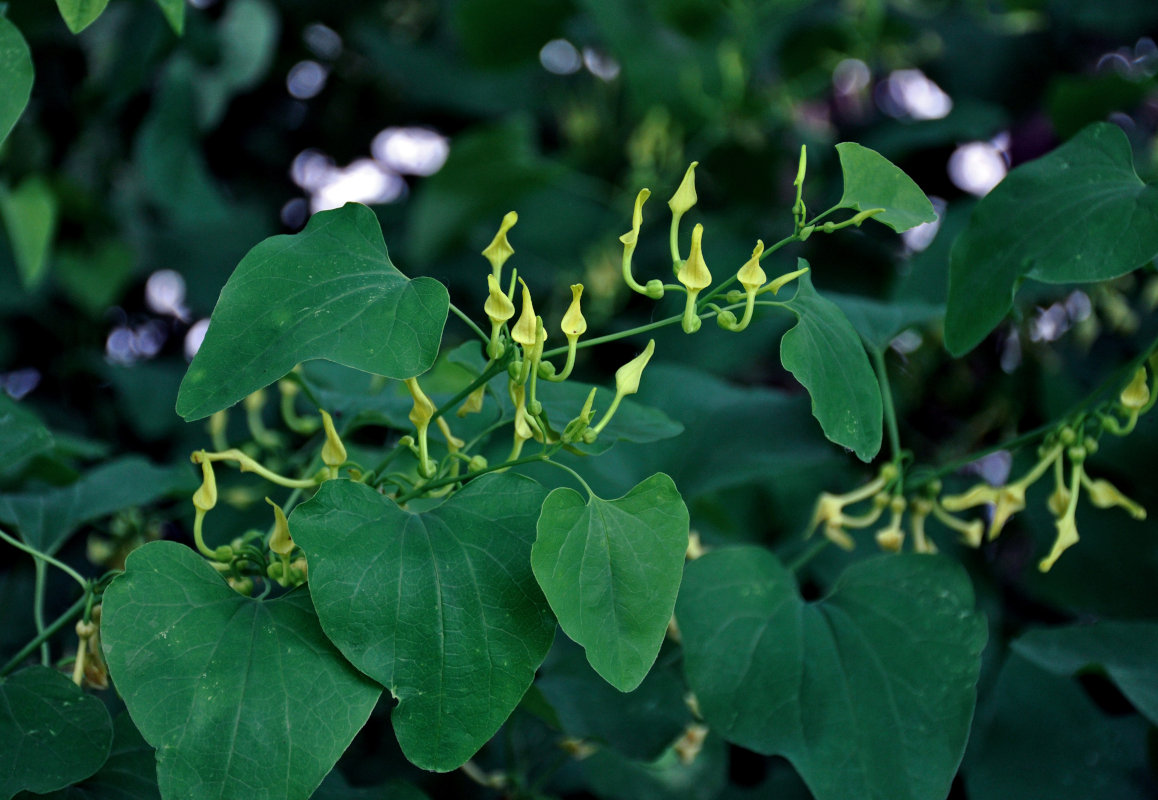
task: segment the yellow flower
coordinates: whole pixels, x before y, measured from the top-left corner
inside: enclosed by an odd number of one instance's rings
[[[582,314],[580,306],[580,299],[584,288],[582,284],[571,285],[572,301],[561,322],[562,331],[569,342],[576,341],[587,329],[587,324]]]
[[[891,514],[889,523],[875,534],[875,538],[881,549],[891,552],[900,552],[904,539],[904,534],[901,527],[905,505],[904,497],[896,496],[888,500]]]
[[[482,255],[491,263],[493,274],[497,280],[501,275],[502,266],[514,252],[507,238],[507,232],[518,222],[518,215],[514,210],[505,215],[498,231],[490,244],[482,251]]]
[[[619,368],[615,374],[616,390],[618,396],[637,393],[643,370],[654,352],[654,340],[649,340],[648,344],[642,353]]]
[[[897,477],[897,467],[890,463],[883,466],[875,479],[850,492],[840,495],[824,492],[819,497],[808,530],[808,537],[819,527],[823,525],[823,532],[826,537],[844,549],[852,550],[855,544],[844,528],[862,528],[875,523],[889,500],[881,493],[891,481]],[[870,498],[874,498],[873,508],[861,516],[849,516],[844,513],[844,508]]]
[[[1147,405],[1150,399],[1150,394],[1145,366],[1136,371],[1130,384],[1120,394],[1119,401],[1123,407],[1131,411],[1139,411]]]
[[[691,249],[689,257],[681,266],[676,279],[687,288],[692,296],[711,284],[712,278],[703,257],[701,245],[703,230],[702,224],[696,224],[692,231]]]
[[[347,461],[347,452],[335,428],[332,418],[324,409],[320,411],[322,417],[326,440],[322,447],[321,456],[323,463],[330,468],[332,476],[336,476],[336,469]]]
[[[527,349],[533,348],[536,342],[537,334],[537,318],[533,307],[531,295],[525,282],[520,278],[519,280],[523,287],[522,298],[522,308],[520,316],[511,333],[512,339]]]
[[[737,278],[748,294],[754,294],[767,280],[765,273],[760,265],[760,259],[764,249],[763,241],[759,239],[749,261],[744,264],[737,273]]]
[[[634,249],[637,243],[642,221],[642,207],[650,195],[650,190],[644,187],[638,194],[635,203],[632,221],[632,230],[619,237],[621,242],[627,247]]]
[[[275,525],[269,541],[269,549],[276,554],[287,556],[293,552],[295,545],[290,534],[288,522],[283,510],[267,496],[265,501],[273,507],[275,515]]]
[[[1146,509],[1136,502],[1127,497],[1108,481],[1103,479],[1091,480],[1083,471],[1082,478],[1082,485],[1086,488],[1090,500],[1096,507],[1107,508],[1118,506],[1123,507],[1135,520],[1144,520],[1147,515]]]
[[[494,325],[500,325],[513,317],[515,312],[513,304],[507,296],[501,289],[494,275],[490,273],[487,277],[488,289],[488,297],[484,305],[484,311]]]
[[[698,199],[696,192],[694,171],[699,162],[692,161],[679,187],[668,203],[673,215],[678,218],[695,205]]]
[[[209,459],[204,457],[205,451],[201,451],[193,454],[193,460],[201,464],[203,472],[203,484],[194,494],[192,500],[195,507],[198,511],[205,512],[215,507],[218,495],[213,467]]]

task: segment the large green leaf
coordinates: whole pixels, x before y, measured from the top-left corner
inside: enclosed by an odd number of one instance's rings
[[[320,357],[364,371],[395,378],[408,378],[426,371],[436,358],[449,306],[447,290],[432,278],[408,279],[391,264],[377,219],[369,208],[351,203],[340,209],[316,213],[300,234],[273,236],[251,249],[223,288],[204,341],[181,384],[176,411],[189,421],[204,417],[279,379],[300,362]]]
[[[1147,723],[1138,716],[1109,718],[1088,698],[1077,682],[1042,669],[1012,653],[1002,668],[978,720],[963,770],[969,797],[1026,800],[1088,800],[1095,797],[1117,800],[1143,800],[1154,797],[1146,756]]]
[[[52,434],[35,415],[14,401],[4,392],[0,390],[0,464],[8,465],[41,452],[52,446],[53,440]]]
[[[1049,283],[1093,282],[1114,278],[1138,268],[1158,254],[1158,187],[1144,183],[1135,173],[1129,141],[1119,127],[1106,122],[1089,126],[1063,146],[1041,158],[1014,169],[994,190],[978,203],[970,223],[952,248],[945,334],[946,348],[955,355],[962,355],[977,345],[1010,311],[1016,291],[1025,277]]]
[[[784,306],[798,315],[799,322],[782,337],[781,358],[783,364],[808,391],[812,401],[812,412],[831,441],[853,450],[861,460],[870,461],[880,449],[883,432],[883,408],[879,385],[858,334],[839,307],[816,292],[809,275],[801,276],[795,297]],[[800,266],[808,266],[801,258]]]
[[[56,0],[57,5],[64,20],[72,33],[76,34],[82,31],[98,18],[107,6],[109,0]]]
[[[16,26],[0,15],[0,144],[2,144],[24,110],[30,97],[34,74],[30,51],[25,41]]]
[[[852,565],[824,600],[807,604],[799,597],[793,576],[771,553],[753,546],[716,550],[689,564],[675,611],[683,638],[686,675],[708,725],[731,741],[761,753],[783,755],[793,763],[817,799],[943,800],[961,759],[970,727],[986,627],[983,619],[973,611],[973,590],[962,567],[945,558],[922,555],[883,556]]]
[[[128,715],[122,712],[113,722],[113,743],[108,758],[98,772],[79,783],[48,795],[41,795],[39,800],[161,800],[156,777],[155,751],[144,740]],[[36,800],[30,796],[21,795],[17,800]]]
[[[543,504],[531,557],[533,573],[566,634],[585,648],[590,665],[611,684],[625,693],[638,687],[656,659],[672,614],[682,574],[689,533],[689,513],[671,478],[661,472],[640,483],[620,499],[609,501],[593,496],[586,501],[571,488],[554,489]]]
[[[900,233],[920,224],[935,221],[936,214],[928,198],[910,177],[877,152],[852,142],[836,144],[843,174],[844,192],[837,206],[862,211],[881,207],[884,211],[872,218]]]
[[[23,286],[27,289],[33,288],[40,283],[48,266],[49,254],[55,234],[57,219],[57,201],[49,185],[40,176],[32,176],[12,190],[0,190],[0,215],[6,228]]]
[[[23,789],[39,793],[51,792],[89,777],[99,769],[109,754],[113,731],[108,713],[99,699],[85,693],[60,672],[41,666],[33,666],[0,680],[0,773],[0,800],[7,800]]]
[[[443,503],[423,513],[408,512],[365,485],[342,480],[326,481],[313,499],[295,509],[289,521],[295,541],[308,553],[311,587],[325,632],[356,667],[388,688],[398,702],[391,718],[400,746],[412,763],[429,770],[446,771],[459,767],[491,737],[517,705],[550,647],[556,625],[532,575],[529,562],[534,526],[546,492],[535,481],[509,474],[492,474],[476,479]]]
[[[1139,711],[1154,724],[1158,726],[1158,623],[1140,622],[1101,621],[1090,625],[1079,625],[1030,631],[1013,642],[1013,650],[1041,668],[1060,675],[1069,675],[1095,668],[1102,669]]]
[[[555,714],[555,720],[567,736],[605,744],[626,757],[651,761],[659,757],[680,735],[693,719],[684,698],[686,690],[679,665],[679,649],[674,645],[663,652],[638,688],[625,694],[612,687],[591,668],[581,648],[565,636],[558,636],[534,683]]]
[[[163,798],[187,800],[268,797],[303,800],[311,795],[365,722],[380,695],[380,688],[347,663],[321,631],[308,591],[300,589],[273,600],[259,601],[237,595],[197,552],[175,542],[149,542],[129,555],[125,570],[103,595],[102,640],[110,673],[143,737],[157,749],[157,776]]]
[[[85,475],[71,485],[41,492],[0,496],[0,521],[15,525],[24,541],[43,552],[53,555],[81,524],[103,517],[125,508],[143,505],[164,496],[184,491],[194,492],[198,484],[194,471],[186,465],[158,468],[137,455],[125,458],[107,463]]]

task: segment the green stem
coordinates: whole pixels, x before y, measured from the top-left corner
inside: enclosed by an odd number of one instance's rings
[[[531,463],[546,461],[549,456],[545,453],[541,452],[534,455],[508,461],[482,469],[465,476],[461,475],[431,481],[418,486],[394,499],[397,504],[401,505],[409,500],[426,492],[431,489],[473,479],[484,474],[506,469],[515,466]]]
[[[616,333],[578,342],[577,348],[589,347],[630,337],[645,332],[681,322],[683,318],[683,313],[657,321]],[[567,346],[562,346],[543,353],[543,358],[558,356],[567,352]]]
[[[865,343],[870,354],[880,387],[882,398],[885,424],[888,432],[891,456],[891,460],[898,468],[896,488],[897,493],[903,492],[903,484],[902,455],[897,418],[884,354],[881,349]]]
[[[548,460],[544,458],[544,462],[551,465],[559,468],[571,474],[580,484],[588,494],[589,499],[594,499],[596,495],[584,479],[573,469],[561,463]]]
[[[39,561],[43,561],[60,569],[71,577],[84,589],[89,583],[72,568],[51,556],[37,550],[12,537],[0,529],[0,538],[15,547],[29,554]]]
[[[448,401],[436,409],[431,417],[431,421],[436,420],[466,399],[475,389],[486,383],[493,377],[506,369],[510,359],[509,355],[490,362],[481,375]]]
[[[788,567],[793,573],[797,573],[823,551],[829,545],[829,540],[825,538],[820,538],[789,563]]]
[[[482,331],[482,329],[468,316],[452,303],[449,306],[450,311],[461,319],[468,326],[486,343],[490,343],[490,337]]]
[[[86,586],[85,594],[81,597],[67,610],[51,624],[42,631],[5,664],[0,669],[0,677],[7,675],[35,651],[43,646],[47,646],[47,641],[64,627],[86,608],[90,588]]]
[[[35,577],[33,607],[33,615],[35,627],[38,635],[43,633],[45,628],[44,621],[44,607],[47,573],[47,565],[39,559],[34,560]],[[41,644],[41,663],[45,666],[49,666],[50,655],[47,640]]]

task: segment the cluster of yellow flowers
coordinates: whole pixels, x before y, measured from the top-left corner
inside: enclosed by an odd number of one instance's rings
[[[821,494],[810,524],[810,533],[821,527],[825,536],[847,550],[855,546],[848,530],[863,529],[875,524],[887,506],[891,514],[888,524],[876,532],[876,541],[882,549],[895,552],[902,548],[905,536],[900,523],[908,510],[914,552],[931,553],[937,549],[925,534],[925,521],[930,515],[958,534],[966,545],[976,547],[997,537],[1012,516],[1026,507],[1026,490],[1051,471],[1055,486],[1046,503],[1055,520],[1056,535],[1051,552],[1037,564],[1042,573],[1050,570],[1062,553],[1079,541],[1075,514],[1082,490],[1096,508],[1122,507],[1136,520],[1146,519],[1146,510],[1106,480],[1092,478],[1086,470],[1086,459],[1098,449],[1097,435],[1105,431],[1124,436],[1133,430],[1140,415],[1151,408],[1158,396],[1151,386],[1154,380],[1142,365],[1108,410],[1081,417],[1052,431],[1039,449],[1037,462],[1022,477],[1002,485],[980,483],[959,494],[941,496],[940,481],[927,483],[923,494],[907,500],[899,489],[900,470],[894,462],[884,465],[875,479],[846,494]],[[965,521],[952,513],[978,507],[990,509],[988,525],[979,520]],[[869,500],[872,508],[860,514],[847,514],[845,508]]]

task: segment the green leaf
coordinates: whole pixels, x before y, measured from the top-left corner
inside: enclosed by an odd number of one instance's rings
[[[53,793],[39,796],[39,800],[161,800],[156,777],[155,751],[145,742],[127,714],[122,712],[113,722],[113,743],[108,758],[97,773],[77,784]],[[22,795],[18,800],[36,800]]]
[[[591,668],[581,648],[565,636],[558,636],[533,685],[542,693],[554,716],[553,721],[569,737],[604,743],[625,757],[646,760],[656,760],[681,734],[693,719],[684,698],[686,691],[678,661],[679,649],[673,646],[661,655],[638,688],[625,694],[612,687]]]
[[[296,508],[289,520],[294,539],[308,554],[312,592],[326,633],[356,667],[388,688],[398,702],[392,713],[392,724],[403,752],[417,767],[442,772],[457,768],[491,738],[519,702],[550,647],[556,625],[531,572],[529,560],[535,522],[544,498],[544,489],[534,481],[507,473],[481,476],[436,507],[422,513],[408,512],[367,486],[342,480],[325,481],[313,499]]]
[[[13,463],[49,449],[53,443],[52,434],[34,414],[13,400],[4,392],[0,390],[0,471]]]
[[[57,5],[64,20],[72,33],[76,34],[82,31],[98,18],[107,6],[109,0],[56,0]]]
[[[38,793],[50,792],[89,777],[99,769],[109,754],[113,731],[111,720],[102,702],[94,696],[86,694],[69,679],[55,670],[40,666],[32,666],[0,680],[0,754],[0,798],[7,800],[19,791],[26,789]]]
[[[898,233],[937,219],[930,202],[921,189],[900,169],[878,153],[855,143],[845,142],[836,145],[844,178],[844,192],[837,206],[862,211],[881,207],[884,211],[871,219],[886,225]]]
[[[256,786],[271,797],[305,800],[311,795],[368,718],[381,690],[345,661],[321,631],[308,591],[303,588],[267,602],[239,596],[195,551],[173,542],[160,541],[147,544],[129,554],[125,570],[104,593],[101,639],[111,675],[143,737],[157,749],[157,775],[163,798],[191,800],[251,797]]]
[[[973,591],[963,568],[946,558],[914,554],[878,557],[849,566],[829,596],[816,603],[805,603],[798,594],[793,576],[770,552],[752,546],[715,550],[689,564],[675,612],[684,643],[685,673],[707,724],[728,740],[761,753],[782,755],[791,761],[818,800],[853,798],[900,800],[940,800],[947,795],[969,733],[986,630],[983,618],[973,611]]]
[[[2,144],[26,107],[30,96],[33,83],[34,71],[29,48],[16,26],[4,17],[0,15],[0,144]]]
[[[1026,800],[1087,800],[1091,798],[1113,798],[1117,800],[1143,800],[1154,797],[1146,753],[1147,723],[1139,717],[1110,718],[1101,713],[1075,681],[1055,675],[1012,654],[1003,666],[978,721],[963,770],[969,797]]]
[[[944,305],[909,299],[899,299],[888,302],[861,296],[832,293],[826,293],[826,297],[831,300],[840,308],[859,335],[871,346],[881,350],[885,350],[899,333],[914,326],[925,325],[942,317],[944,313]]]
[[[321,357],[359,370],[395,378],[410,378],[427,370],[436,358],[449,307],[447,289],[431,278],[406,279],[390,261],[376,216],[364,205],[348,204],[342,208],[315,214],[300,234],[273,236],[251,249],[223,288],[204,341],[181,384],[176,411],[188,421],[205,417],[276,381],[302,361]]]
[[[796,296],[784,306],[797,315],[800,321],[781,339],[781,359],[783,364],[807,390],[812,400],[812,412],[831,441],[853,450],[862,461],[871,461],[880,449],[883,433],[883,408],[879,385],[857,332],[837,305],[818,294],[812,284],[809,273],[800,277]],[[807,267],[807,262],[800,258],[799,267]]]
[[[0,191],[0,215],[6,228],[22,283],[25,289],[35,288],[44,277],[57,223],[57,201],[48,184],[37,175],[25,180],[17,189]]]
[[[26,543],[47,554],[54,554],[81,524],[104,517],[127,507],[144,505],[169,494],[195,491],[198,485],[194,472],[186,465],[158,468],[137,455],[104,464],[68,486],[41,492],[0,496],[0,520],[15,525]]]
[[[951,353],[958,356],[968,352],[1002,321],[1013,305],[1014,294],[1025,277],[1049,283],[1095,282],[1115,278],[1138,268],[1158,254],[1158,187],[1143,183],[1134,170],[1130,143],[1120,128],[1107,122],[1089,126],[1067,143],[1043,157],[1012,170],[998,186],[978,203],[968,227],[958,238],[951,252],[945,343]]]
[[[157,4],[160,8],[171,28],[178,36],[182,36],[185,23],[185,0],[156,0]]]
[[[627,693],[639,686],[656,659],[674,608],[688,542],[689,514],[672,479],[661,472],[648,478],[619,499],[609,501],[593,496],[586,501],[571,488],[554,489],[543,504],[537,525],[537,537],[530,554],[533,572],[565,633],[585,648],[591,666],[614,687]]]
[[[613,800],[712,800],[717,797],[727,782],[727,748],[723,739],[710,733],[704,741],[702,749],[690,763],[684,763],[672,748],[654,761],[646,762],[630,759],[610,749],[603,749],[581,762],[582,770],[589,786],[596,796]]]
[[[1147,719],[1158,726],[1158,624],[1147,622],[1100,621],[1089,625],[1079,625],[1030,631],[1012,643],[1013,650],[1039,667],[1059,675],[1071,675],[1097,668],[1103,669],[1109,678]]]

